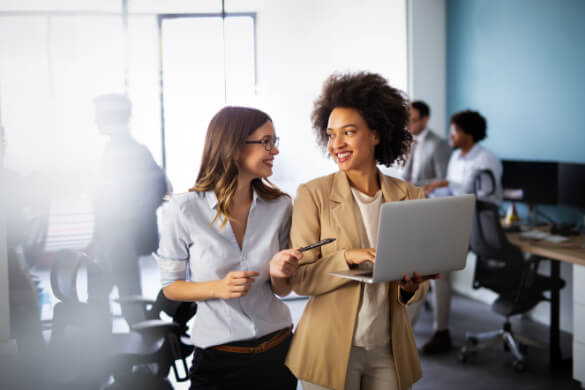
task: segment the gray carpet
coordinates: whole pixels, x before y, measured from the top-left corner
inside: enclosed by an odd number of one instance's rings
[[[447,354],[436,356],[422,356],[423,378],[412,388],[416,390],[439,389],[518,389],[534,390],[555,389],[580,389],[580,384],[572,379],[571,366],[550,373],[548,366],[548,349],[528,348],[526,352],[526,373],[516,373],[512,367],[513,356],[504,350],[503,345],[494,345],[472,357],[467,363],[461,363],[457,358],[457,347]],[[463,344],[465,331],[479,332],[499,329],[504,322],[502,317],[491,311],[490,306],[459,296],[455,296],[452,303],[452,311],[450,320],[453,342],[458,347]],[[512,318],[512,328],[516,332],[548,345],[548,327],[520,317]],[[421,310],[421,316],[415,327],[415,336],[419,349],[432,334],[432,311]],[[572,337],[568,334],[562,334],[561,345],[564,357],[570,356]]]

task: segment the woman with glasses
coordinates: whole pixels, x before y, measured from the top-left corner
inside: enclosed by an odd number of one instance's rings
[[[283,363],[290,344],[292,324],[289,309],[274,295],[285,296],[291,291],[290,279],[303,255],[298,250],[288,249],[292,206],[290,198],[266,179],[272,175],[274,159],[278,152],[278,140],[270,117],[259,110],[241,107],[225,107],[214,116],[208,127],[201,166],[195,185],[188,194],[176,195],[159,209],[160,246],[155,256],[160,266],[164,295],[173,300],[198,302],[198,311],[191,329],[192,341],[196,347],[190,375],[192,389],[273,388],[296,389],[296,379]]]
[[[407,130],[409,114],[407,100],[401,92],[390,86],[381,75],[369,73],[333,75],[325,82],[321,96],[315,102],[312,119],[318,142],[333,157],[339,169],[337,173],[316,179],[299,187],[293,213],[291,241],[294,246],[303,246],[327,237],[336,237],[335,243],[306,253],[291,281],[295,292],[310,297],[293,339],[286,363],[293,373],[303,381],[304,390],[321,389],[408,389],[422,374],[415,342],[406,309],[406,305],[423,297],[429,287],[425,279],[438,276],[405,275],[402,281],[368,284],[328,275],[329,273],[358,268],[370,269],[375,259],[381,203],[423,198],[422,190],[408,183],[382,174],[377,168],[377,163],[389,166],[406,158],[413,138]]]

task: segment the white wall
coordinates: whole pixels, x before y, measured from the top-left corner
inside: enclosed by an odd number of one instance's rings
[[[423,100],[431,107],[431,117],[429,123],[429,127],[444,139],[447,133],[446,128],[447,119],[446,113],[446,0],[407,0],[408,24],[408,91],[412,100]]]
[[[392,85],[402,90],[406,90],[406,37],[405,2],[401,0],[386,1],[372,0],[357,2],[350,0],[338,0],[316,1],[306,0],[294,1],[242,0],[226,2],[227,12],[255,11],[257,15],[257,56],[258,78],[256,106],[270,114],[274,121],[276,130],[281,139],[280,156],[276,159],[274,182],[294,196],[298,184],[335,171],[336,167],[315,144],[315,136],[311,128],[310,117],[313,102],[319,95],[323,82],[331,73],[364,70],[378,72],[388,79]]]

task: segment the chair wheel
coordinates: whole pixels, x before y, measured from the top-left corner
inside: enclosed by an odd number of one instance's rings
[[[512,365],[513,365],[514,370],[518,373],[521,373],[525,371],[526,369],[524,362],[525,361],[519,360],[515,360]]]
[[[468,353],[460,351],[457,353],[457,357],[458,359],[461,363],[465,363],[467,362],[469,357]]]

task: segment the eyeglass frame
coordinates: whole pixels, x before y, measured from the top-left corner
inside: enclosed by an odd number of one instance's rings
[[[272,151],[273,148],[278,146],[280,138],[278,137],[273,137],[267,136],[260,140],[247,140],[246,139],[245,144],[261,144],[263,145],[265,150],[268,151]]]

